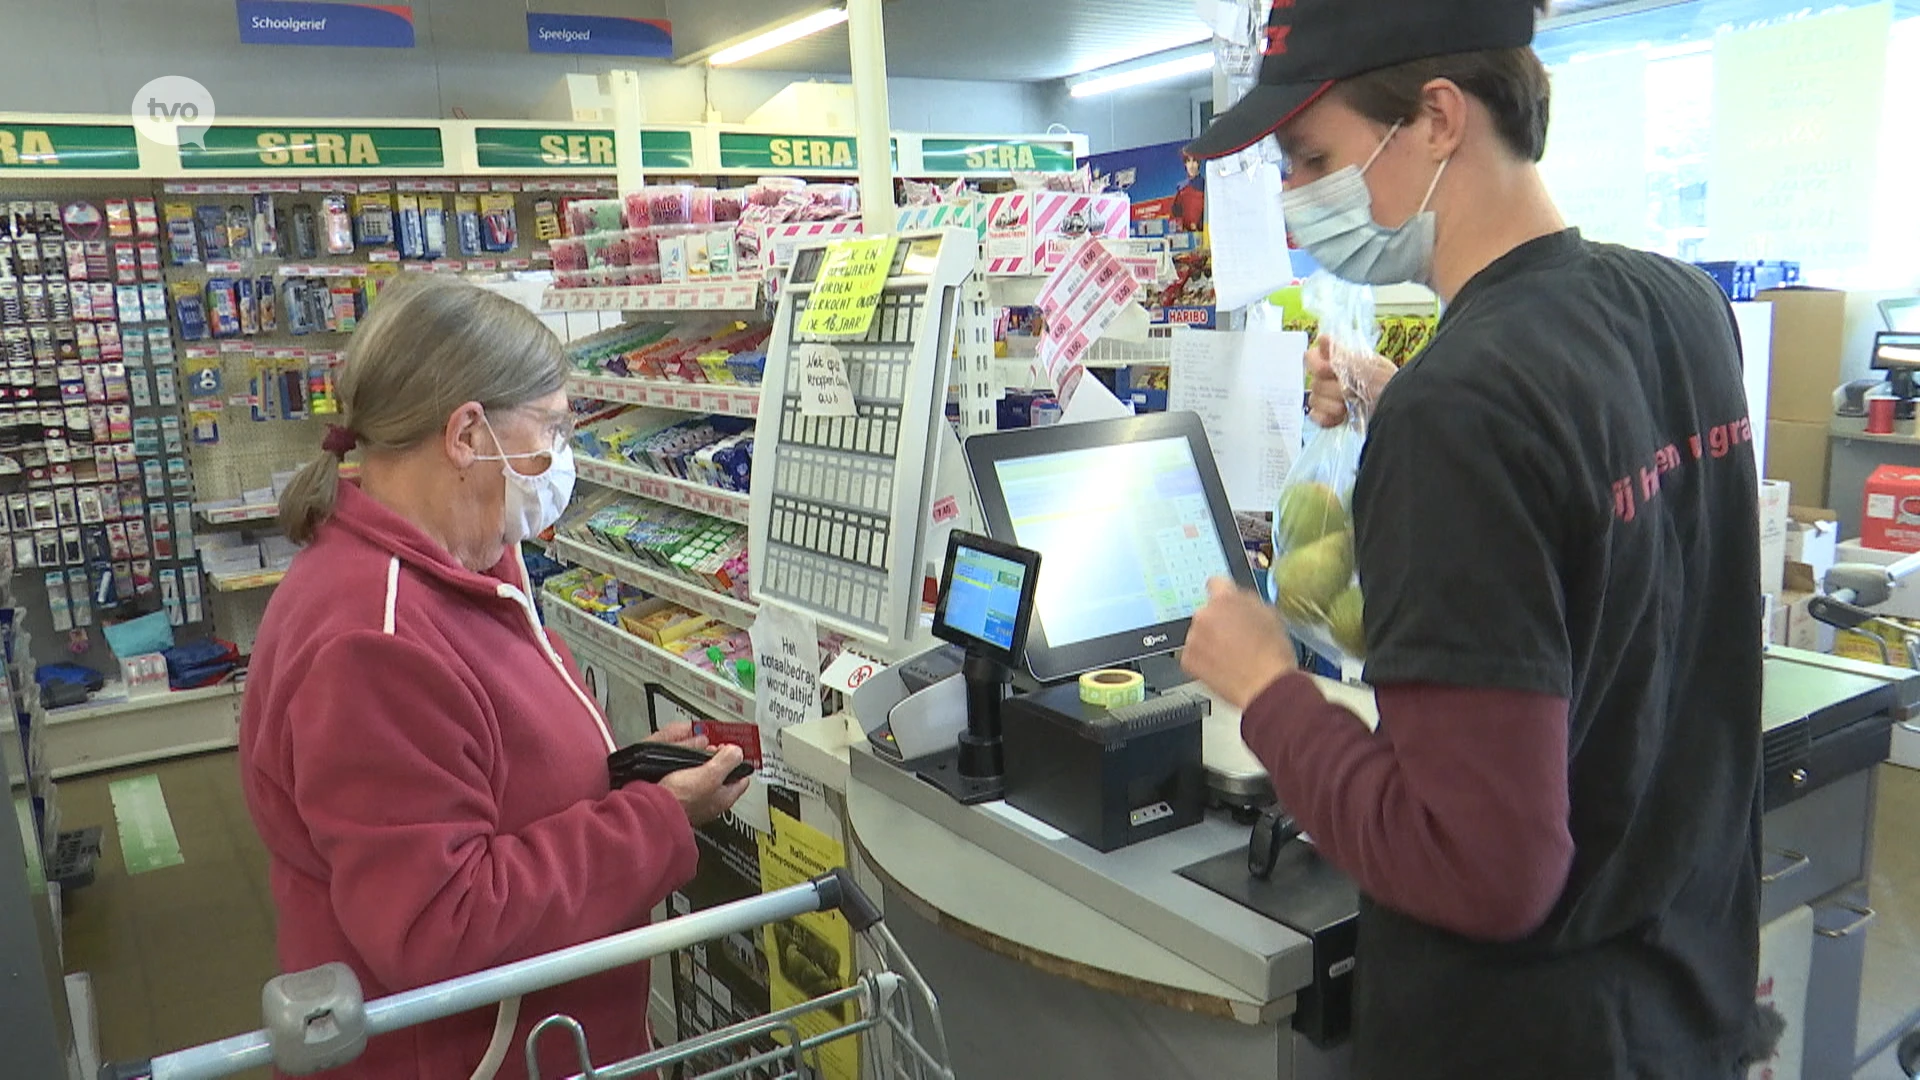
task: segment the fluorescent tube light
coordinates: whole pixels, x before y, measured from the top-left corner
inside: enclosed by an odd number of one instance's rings
[[[1111,75],[1097,77],[1071,84],[1070,93],[1073,98],[1083,98],[1195,74],[1211,71],[1214,63],[1212,53],[1206,52]]]
[[[849,14],[843,6],[824,10],[754,37],[746,41],[715,53],[707,60],[711,66],[725,66],[737,63],[792,43],[846,22]]]

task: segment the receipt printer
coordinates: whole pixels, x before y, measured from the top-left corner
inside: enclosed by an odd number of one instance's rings
[[[1067,683],[1006,700],[1003,709],[1006,800],[1013,806],[1105,853],[1200,822],[1206,789],[1202,752],[1203,701],[1185,696],[1149,696],[1145,701],[1110,709],[1084,701],[1078,684]]]

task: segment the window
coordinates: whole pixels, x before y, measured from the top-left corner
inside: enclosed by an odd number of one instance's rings
[[[1749,101],[1716,102],[1716,45],[1732,34],[1866,6],[1858,1],[1809,6],[1802,0],[1695,0],[1608,18],[1603,11],[1580,12],[1546,24],[1535,45],[1555,77],[1555,101],[1545,174],[1571,220],[1603,239],[1620,240],[1690,260],[1709,258],[1797,258],[1809,283],[1848,287],[1896,287],[1920,282],[1920,141],[1910,137],[1915,102],[1920,102],[1920,0],[1895,2],[1877,154],[1874,160],[1872,229],[1861,254],[1811,259],[1791,252],[1740,250],[1741,238],[1712,235],[1709,187],[1717,163],[1723,171],[1736,163],[1713,156],[1717,109],[1753,107]],[[1634,94],[1622,81],[1644,90]]]

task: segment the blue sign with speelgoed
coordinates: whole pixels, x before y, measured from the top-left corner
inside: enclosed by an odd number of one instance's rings
[[[572,53],[660,58],[670,59],[674,56],[671,25],[668,21],[620,17],[527,12],[528,49],[537,53]]]
[[[390,4],[320,2],[316,0],[236,0],[240,40],[244,44],[410,48],[415,46],[415,30],[410,6]]]

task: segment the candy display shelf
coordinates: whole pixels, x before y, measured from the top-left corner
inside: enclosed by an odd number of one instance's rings
[[[750,520],[750,503],[746,493],[728,491],[651,472],[634,467],[581,456],[577,461],[578,477],[587,482],[746,525]]]
[[[620,581],[690,609],[742,628],[748,628],[758,613],[757,605],[701,587],[587,543],[562,538],[555,541],[555,553],[565,561],[613,576]]]
[[[661,682],[688,696],[691,702],[711,707],[716,718],[752,722],[755,715],[754,693],[712,672],[696,667],[672,653],[551,596],[545,596],[542,605],[549,623],[578,651],[587,651],[611,661],[639,683]]]

